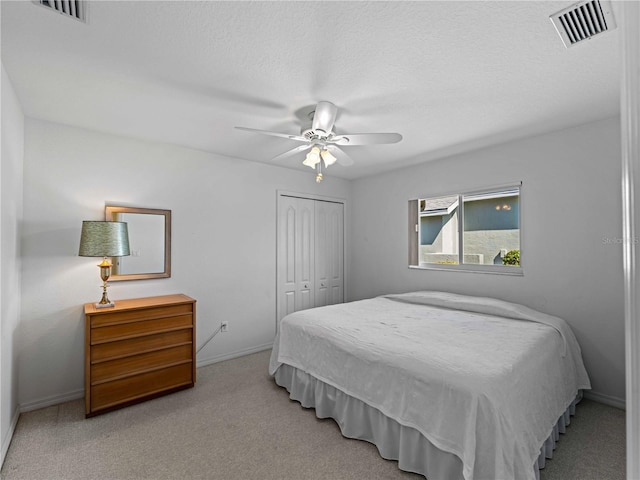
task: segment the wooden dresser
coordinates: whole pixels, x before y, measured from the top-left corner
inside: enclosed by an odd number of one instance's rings
[[[85,412],[88,417],[109,411],[182,389],[193,387],[196,379],[195,344],[195,300],[184,294],[161,296],[117,301],[115,307],[96,309],[94,303],[85,304]]]

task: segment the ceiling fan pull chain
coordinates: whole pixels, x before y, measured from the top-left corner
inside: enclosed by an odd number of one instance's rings
[[[317,166],[316,167],[317,174],[316,177],[316,182],[319,183],[323,180],[322,166],[322,162],[318,162]]]

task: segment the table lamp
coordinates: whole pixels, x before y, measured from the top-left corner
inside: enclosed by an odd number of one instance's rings
[[[130,252],[127,223],[123,222],[99,221],[83,221],[79,250],[79,256],[98,257],[103,257],[103,262],[97,265],[100,269],[100,275],[103,282],[103,291],[102,298],[99,303],[95,304],[96,308],[114,307],[115,303],[109,300],[107,294],[107,281],[111,274],[111,269],[112,265],[108,258],[109,257],[129,256]]]

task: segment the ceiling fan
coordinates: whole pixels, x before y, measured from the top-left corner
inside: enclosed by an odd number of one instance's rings
[[[333,130],[337,114],[337,107],[329,101],[319,101],[312,109],[303,120],[300,136],[245,127],[234,127],[237,129],[284,138],[304,143],[273,158],[272,160],[281,160],[307,150],[309,150],[302,164],[317,170],[316,181],[320,182],[323,178],[322,169],[322,162],[326,168],[337,162],[345,167],[351,165],[355,162],[340,148],[346,146],[354,146],[397,143],[402,139],[402,135],[395,133],[336,134]]]

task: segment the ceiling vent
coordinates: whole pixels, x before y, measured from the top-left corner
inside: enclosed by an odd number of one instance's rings
[[[87,6],[85,0],[36,0],[34,3],[55,11],[61,14],[81,21],[86,23],[87,16],[86,11]]]
[[[573,5],[551,16],[550,19],[555,27],[565,46],[567,48],[605,32],[616,28],[611,6],[610,2],[605,0],[593,0],[591,1],[583,1]]]

